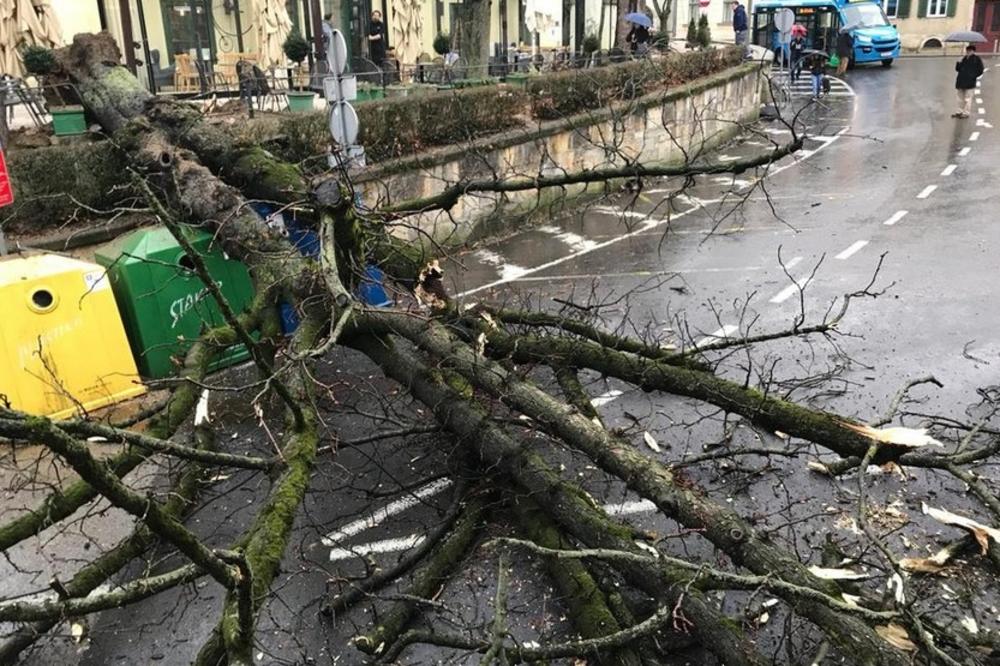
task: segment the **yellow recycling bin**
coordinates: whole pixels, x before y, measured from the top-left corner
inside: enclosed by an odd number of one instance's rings
[[[0,399],[5,397],[12,408],[33,414],[61,418],[103,407],[144,393],[111,288],[103,269],[96,265],[57,255],[34,255],[0,261]]]

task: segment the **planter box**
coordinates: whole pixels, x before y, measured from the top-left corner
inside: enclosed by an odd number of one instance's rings
[[[407,87],[398,85],[390,85],[385,88],[385,94],[386,98],[399,98],[408,96],[409,90]]]
[[[313,103],[315,98],[315,93],[312,91],[290,91],[287,93],[288,109],[293,112],[308,112],[314,109]]]
[[[383,99],[385,95],[383,88],[358,88],[356,98],[356,102],[362,102]]]
[[[87,130],[83,106],[65,106],[52,108],[50,111],[53,121],[53,129],[56,136],[67,136],[84,134]]]
[[[505,81],[510,85],[523,88],[526,87],[530,74],[521,72],[507,74]]]

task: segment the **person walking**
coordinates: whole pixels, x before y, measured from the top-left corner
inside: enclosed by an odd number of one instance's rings
[[[957,73],[955,86],[958,100],[958,111],[951,116],[954,118],[969,118],[973,94],[978,78],[984,73],[984,66],[981,58],[977,55],[975,46],[971,44],[966,47],[964,57],[954,66]]]
[[[743,47],[743,53],[744,57],[748,57],[748,22],[746,10],[739,0],[733,0],[732,4],[733,14],[732,22],[733,26],[735,44]]]
[[[371,20],[369,25],[368,36],[370,55],[371,60],[381,69],[383,61],[385,60],[386,52],[385,27],[382,21],[382,16],[380,10],[374,10],[371,15]]]
[[[648,28],[642,25],[633,24],[629,32],[626,37],[626,43],[628,43],[633,56],[643,55],[648,49],[648,45],[650,38],[650,34]]]
[[[839,61],[836,71],[838,76],[843,76],[846,72],[853,54],[854,46],[854,40],[849,31],[841,30],[837,36],[836,51]]]
[[[806,64],[809,68],[811,76],[812,92],[812,100],[818,100],[822,89],[824,73],[824,68],[826,64],[826,56],[819,52],[813,52],[807,59]]]
[[[800,61],[802,58],[806,45],[805,38],[801,32],[793,31],[793,36],[789,45],[789,65],[791,76],[791,80],[793,83],[797,81],[801,73]]]

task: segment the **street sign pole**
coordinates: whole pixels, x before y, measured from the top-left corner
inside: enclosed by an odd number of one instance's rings
[[[330,156],[331,169],[338,166],[364,168],[364,151],[362,146],[356,144],[359,128],[359,120],[356,112],[349,102],[357,97],[357,80],[353,74],[345,74],[347,62],[347,46],[342,31],[333,29],[327,59],[331,76],[326,77],[323,82],[325,96],[330,106],[329,127],[335,146]]]

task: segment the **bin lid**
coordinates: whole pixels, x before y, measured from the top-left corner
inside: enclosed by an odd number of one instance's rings
[[[100,266],[69,257],[51,254],[40,254],[25,256],[16,256],[0,261],[0,287],[21,281],[33,281],[70,272],[87,273],[98,271],[103,275],[103,270]]]
[[[169,230],[161,225],[137,230],[113,241],[96,252],[97,260],[106,265],[116,261],[127,264],[141,262],[148,258],[157,257],[165,253],[174,254],[180,251],[180,246]],[[211,240],[211,234],[198,230],[187,230],[189,241],[200,251],[205,251]]]

